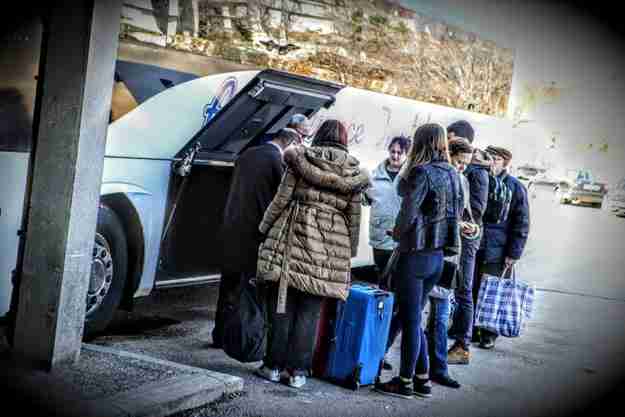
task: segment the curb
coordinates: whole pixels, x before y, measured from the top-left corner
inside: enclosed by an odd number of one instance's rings
[[[116,350],[104,347],[87,344],[82,344],[83,349],[101,353],[111,354],[173,368],[183,371],[191,372],[194,374],[169,379],[165,381],[144,385],[135,389],[103,398],[87,401],[80,405],[94,411],[94,417],[102,416],[121,417],[163,417],[181,411],[201,406],[219,398],[223,395],[243,390],[243,379],[238,377],[158,359],[144,355]]]

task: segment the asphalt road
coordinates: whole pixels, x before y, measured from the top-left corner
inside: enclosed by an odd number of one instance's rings
[[[523,259],[518,268],[519,275],[534,283],[540,288],[601,297],[625,301],[625,219],[614,216],[600,209],[582,206],[560,205],[549,187],[539,186],[530,192],[531,230]]]
[[[252,373],[259,364],[242,364],[228,358],[222,351],[208,348],[217,288],[176,289],[159,292],[140,302],[133,314],[120,314],[109,333],[96,339],[94,343],[239,376],[245,378],[245,389],[239,398],[224,399],[180,414],[175,417],[228,416],[520,416],[584,415],[594,413],[616,395],[613,390],[621,387],[624,378],[625,308],[624,254],[625,220],[598,209],[560,205],[553,199],[549,188],[538,188],[531,201],[532,229],[525,257],[517,270],[519,278],[532,282],[539,288],[533,317],[522,337],[515,339],[500,338],[494,351],[485,351],[476,347],[472,349],[472,361],[469,366],[453,365],[449,372],[463,384],[460,390],[454,390],[435,386],[432,399],[405,400],[382,396],[365,387],[355,392],[312,378],[302,390],[296,390],[256,378]],[[392,363],[399,365],[399,342],[392,350]],[[393,377],[393,372],[384,372],[383,379]]]

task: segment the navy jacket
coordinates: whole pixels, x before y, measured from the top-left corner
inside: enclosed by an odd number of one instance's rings
[[[460,245],[458,220],[462,212],[463,206],[463,191],[457,171],[447,162],[436,162],[425,165],[414,167],[406,179],[401,178],[398,187],[398,192],[403,201],[397,218],[395,228],[399,235],[399,248],[400,252],[415,251],[426,251],[442,249],[449,253],[458,253]]]
[[[512,199],[510,205],[510,210],[507,219],[503,222],[498,224],[484,223],[484,232],[481,243],[481,248],[484,252],[484,263],[502,263],[506,257],[517,260],[521,258],[528,237],[530,225],[530,216],[527,192],[524,185],[516,178],[504,172],[502,175],[505,183],[512,191]]]
[[[489,167],[472,163],[465,169],[464,174],[469,181],[471,213],[475,222],[480,225],[483,223],[482,218],[486,208],[488,197],[489,175]]]
[[[265,211],[273,199],[276,193],[284,172],[282,156],[279,150],[273,144],[267,143],[247,149],[236,161],[231,184],[224,212],[224,220],[221,232],[223,247],[222,269],[229,272],[247,272],[255,274],[257,265],[258,249],[263,237],[258,229]]]

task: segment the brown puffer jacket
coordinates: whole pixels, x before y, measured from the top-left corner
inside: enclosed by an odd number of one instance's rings
[[[342,299],[347,299],[350,277],[350,258],[356,255],[360,228],[361,193],[369,184],[369,174],[360,167],[357,159],[338,147],[307,147],[299,146],[286,150],[284,157],[287,169],[276,195],[265,213],[259,229],[266,237],[259,249],[257,274],[260,279],[273,282],[279,282],[278,313],[284,311],[287,287],[293,287],[306,293]]]

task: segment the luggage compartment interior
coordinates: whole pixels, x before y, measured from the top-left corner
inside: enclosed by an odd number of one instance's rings
[[[171,212],[171,208],[179,191],[183,187],[178,204],[173,217],[170,229],[161,249],[161,275],[160,279],[172,279],[200,276],[218,273],[221,255],[221,241],[219,233],[231,180],[233,168],[229,166],[216,166],[194,165],[185,185],[183,185],[184,179],[176,176],[172,176],[169,194],[170,207],[166,217],[166,222]]]

